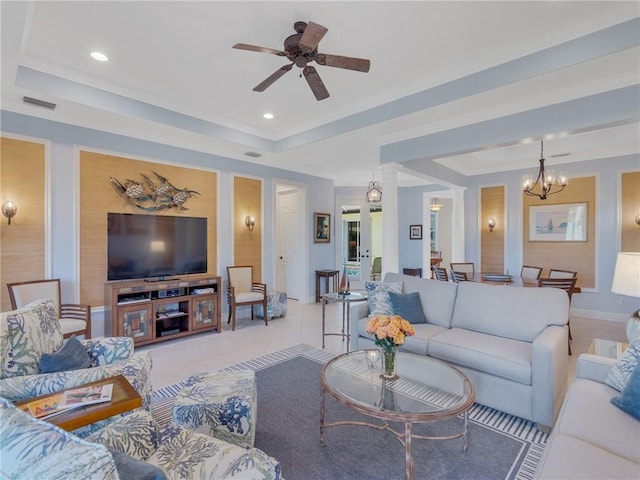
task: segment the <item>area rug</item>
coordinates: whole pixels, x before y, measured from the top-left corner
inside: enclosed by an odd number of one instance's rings
[[[317,480],[348,479],[387,480],[404,478],[404,448],[392,434],[359,426],[337,426],[326,430],[324,448],[319,442],[321,371],[324,364],[333,357],[332,353],[305,345],[301,345],[222,369],[226,371],[249,370],[256,371],[258,406],[255,446],[281,462],[283,479],[292,480]],[[533,423],[475,403],[469,414],[469,446],[467,452],[463,451],[461,439],[440,441],[430,440],[414,440],[412,447],[416,479],[497,479],[524,480],[532,477],[546,443],[547,435],[537,429]],[[173,399],[182,386],[178,383],[154,391],[152,399],[153,414],[161,425],[170,421]],[[343,420],[376,421],[350,410],[327,397],[325,418],[327,422]],[[433,436],[449,434],[461,428],[461,418],[415,426],[414,433]],[[402,431],[402,425],[397,423],[395,430]]]

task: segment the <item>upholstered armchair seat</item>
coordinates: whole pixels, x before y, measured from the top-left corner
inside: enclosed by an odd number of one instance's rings
[[[149,409],[151,390],[150,375],[152,364],[150,352],[134,352],[133,338],[125,337],[97,338],[79,341],[86,349],[90,362],[90,367],[51,373],[40,373],[40,360],[43,355],[56,353],[63,347],[63,336],[55,315],[56,309],[50,300],[34,302],[23,309],[0,313],[0,396],[13,402],[25,400],[43,395],[57,392],[87,383],[122,374],[142,397],[143,407]],[[84,428],[77,434],[84,435],[97,430],[108,424],[113,419],[107,419]]]

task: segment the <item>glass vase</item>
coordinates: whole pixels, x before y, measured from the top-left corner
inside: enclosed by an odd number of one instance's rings
[[[383,365],[382,366],[382,377],[387,380],[394,380],[398,378],[396,371],[396,359],[397,347],[392,347],[389,349],[383,349],[382,352]]]

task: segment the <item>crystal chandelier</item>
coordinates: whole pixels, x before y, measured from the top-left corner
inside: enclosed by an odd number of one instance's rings
[[[541,139],[541,154],[539,162],[540,164],[537,177],[534,181],[532,174],[525,174],[522,178],[523,193],[530,196],[536,196],[541,200],[546,200],[549,195],[555,194],[560,192],[568,185],[568,179],[566,173],[562,172],[556,177],[554,170],[546,171],[544,164],[545,160],[543,154],[543,142]]]

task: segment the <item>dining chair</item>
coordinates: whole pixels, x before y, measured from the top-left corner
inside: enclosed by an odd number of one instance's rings
[[[7,284],[12,309],[19,309],[34,301],[45,299],[53,301],[58,313],[58,318],[64,338],[68,338],[73,335],[83,335],[85,339],[91,338],[91,309],[89,305],[77,304],[63,304],[61,300],[61,288],[60,279],[49,279],[10,283]]]
[[[543,269],[542,267],[531,266],[523,265],[521,271],[521,277],[524,279],[537,280],[539,279]]]
[[[376,281],[382,280],[381,279],[381,257],[374,257],[372,264],[371,271],[371,280]]]
[[[431,264],[439,267],[442,260],[442,251],[432,251],[430,252]]]
[[[433,270],[434,274],[436,280],[448,282],[449,281],[447,271],[445,268],[442,268],[434,266]]]
[[[265,325],[268,325],[267,303],[268,299],[266,283],[253,282],[253,266],[227,266],[228,281],[227,298],[229,306],[229,316],[228,321],[232,326],[234,332],[236,324],[237,307],[242,306],[249,306],[262,303],[263,307]],[[250,308],[251,312],[251,319],[254,319],[253,308]]]
[[[577,277],[577,272],[573,271],[564,270],[556,269],[550,269],[549,276],[549,278],[573,278]]]
[[[577,281],[577,277],[571,277],[567,278],[538,278],[538,287],[544,287],[559,288],[564,290],[567,292],[569,299],[569,303],[571,303],[572,296],[575,285]],[[572,354],[571,349],[571,343],[572,337],[570,325],[570,318],[567,322],[568,330],[568,352],[570,356]]]
[[[473,276],[475,272],[474,265],[474,263],[470,262],[453,262],[455,263],[450,263],[450,265],[451,271],[464,272],[468,274],[468,276]]]
[[[459,283],[463,281],[468,281],[467,273],[463,271],[461,271],[451,270],[451,278],[454,283]]]

